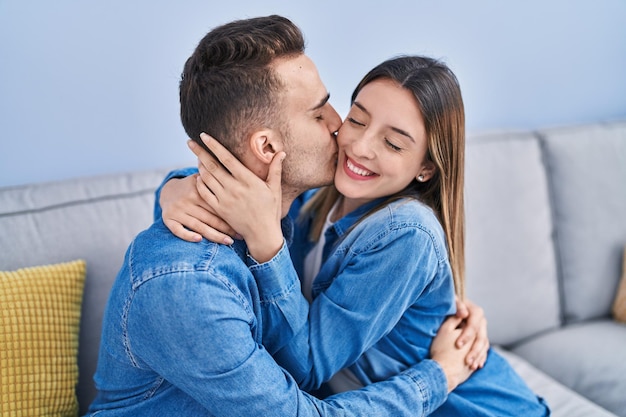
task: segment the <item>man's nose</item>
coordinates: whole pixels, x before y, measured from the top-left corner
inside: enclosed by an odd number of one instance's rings
[[[327,121],[328,119],[328,126],[329,132],[333,133],[334,134],[338,131],[341,126],[342,122],[341,118],[332,105],[328,104],[329,108],[328,115]]]

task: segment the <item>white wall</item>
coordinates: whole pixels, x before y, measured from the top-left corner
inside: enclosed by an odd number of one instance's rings
[[[178,81],[182,65],[203,35],[214,26],[235,19],[275,13],[287,16],[302,28],[308,41],[308,53],[316,63],[340,114],[346,114],[350,92],[363,74],[380,61],[400,53],[422,53],[444,59],[459,77],[465,98],[468,132],[497,129],[525,129],[626,117],[626,2],[622,0],[534,0],[511,2],[496,0],[384,1],[369,6],[364,0],[318,1],[292,5],[279,1],[214,2],[195,0],[73,0],[0,0],[0,186],[158,167],[194,164],[178,116]]]

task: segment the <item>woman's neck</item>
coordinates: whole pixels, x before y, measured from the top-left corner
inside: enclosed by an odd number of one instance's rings
[[[372,201],[372,199],[354,199],[340,195],[338,201],[337,206],[333,213],[330,220],[335,222],[368,202]]]

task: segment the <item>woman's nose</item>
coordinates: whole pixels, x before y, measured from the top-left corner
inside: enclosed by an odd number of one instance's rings
[[[371,159],[375,156],[374,141],[372,141],[372,138],[366,133],[353,138],[351,142],[351,147],[352,153],[356,156],[364,158]]]

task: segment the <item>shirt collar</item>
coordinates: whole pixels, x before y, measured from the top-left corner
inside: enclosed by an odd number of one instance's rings
[[[361,219],[363,215],[373,208],[382,203],[385,199],[385,197],[381,197],[364,204],[341,218],[337,221],[333,225],[338,236],[342,236],[357,222]]]

